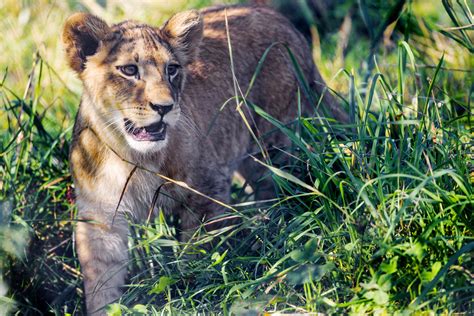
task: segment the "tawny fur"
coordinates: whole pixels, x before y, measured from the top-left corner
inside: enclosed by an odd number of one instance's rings
[[[169,20],[161,29],[129,21],[110,26],[95,16],[81,13],[73,15],[66,22],[63,37],[67,57],[71,66],[79,75],[85,87],[75,125],[70,160],[76,191],[79,222],[75,231],[79,258],[84,278],[87,309],[89,314],[105,314],[103,306],[118,299],[126,278],[128,225],[126,214],[139,221],[147,218],[155,191],[165,182],[154,172],[184,183],[206,195],[225,203],[229,202],[231,176],[237,170],[261,193],[257,198],[266,196],[272,184],[268,179],[256,185],[264,170],[247,157],[249,153],[259,151],[236,107],[235,102],[230,102],[220,111],[223,104],[235,95],[225,23],[225,11],[227,15],[236,79],[242,92],[246,91],[260,59],[270,45],[278,43],[269,53],[250,93],[247,98],[282,122],[291,122],[296,118],[298,84],[285,45],[289,46],[295,55],[307,80],[320,92],[326,87],[312,61],[310,49],[304,39],[284,17],[265,7],[227,7],[180,13]],[[179,214],[184,241],[203,223],[225,213],[225,208],[180,186],[168,183],[163,186],[154,210],[161,208],[168,214]],[[148,144],[130,141],[124,130],[123,121],[125,117],[143,127],[157,121],[157,114],[149,104],[173,104],[173,109],[162,117],[167,126],[166,139]],[[280,132],[262,137],[275,127],[242,105],[242,110],[254,132],[268,149],[272,146],[284,146],[289,143]],[[346,116],[329,94],[323,100],[337,118],[347,120]],[[136,63],[140,74],[130,79],[119,72],[119,66]],[[165,71],[168,63],[176,63],[181,66],[179,74],[172,78]],[[303,98],[305,110],[310,110],[309,102]]]

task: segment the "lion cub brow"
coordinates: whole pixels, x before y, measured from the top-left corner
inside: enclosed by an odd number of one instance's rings
[[[130,26],[125,29],[121,30],[121,38],[119,42],[111,48],[105,61],[107,63],[112,63],[119,62],[120,56],[127,56],[128,61],[121,61],[124,62],[131,63],[135,62],[144,65],[148,65],[157,66],[173,58],[172,50],[169,44],[160,37],[159,31],[149,26],[141,24],[137,25],[130,22],[123,22]]]

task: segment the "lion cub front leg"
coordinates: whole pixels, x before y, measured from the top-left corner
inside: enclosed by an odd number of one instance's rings
[[[86,214],[82,215],[79,211],[79,221],[77,224],[75,232],[77,249],[84,279],[84,283],[87,311],[89,315],[106,315],[105,306],[120,298],[122,292],[120,287],[124,285],[127,272],[128,253],[127,247],[128,224],[123,215],[117,214],[116,218],[112,221],[111,217],[106,220]]]
[[[180,210],[181,228],[180,240],[183,242],[189,242],[199,238],[198,230],[203,229],[208,232],[233,224],[237,221],[230,216],[229,209],[223,205],[228,205],[230,201],[230,194],[231,180],[230,176],[223,172],[222,174],[215,175],[216,178],[202,177],[200,182],[198,182],[197,190],[203,193],[205,196],[195,194],[191,194],[186,202],[187,205]],[[221,203],[216,203],[217,200]]]

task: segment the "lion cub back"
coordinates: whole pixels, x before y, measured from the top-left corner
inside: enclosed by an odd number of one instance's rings
[[[288,20],[273,10],[263,7],[246,7],[236,6],[211,8],[201,12],[204,24],[204,34],[197,59],[188,66],[190,71],[186,84],[184,99],[186,103],[195,105],[188,108],[192,113],[193,121],[204,131],[210,130],[209,135],[214,144],[219,144],[216,148],[219,157],[224,160],[232,159],[245,155],[247,151],[253,151],[255,145],[243,145],[252,143],[250,134],[245,132],[248,128],[241,116],[244,115],[247,122],[258,135],[263,135],[275,127],[255,114],[243,105],[242,112],[236,111],[236,102],[227,103],[224,110],[219,111],[225,102],[236,95],[246,97],[247,101],[259,106],[275,118],[283,122],[289,122],[296,119],[298,108],[297,104],[298,82],[287,48],[291,50],[300,66],[307,81],[312,82],[315,77],[315,70],[310,49],[302,35],[292,26]],[[268,145],[284,145],[286,142],[280,134],[262,139]],[[309,110],[308,102],[303,97],[303,105]]]

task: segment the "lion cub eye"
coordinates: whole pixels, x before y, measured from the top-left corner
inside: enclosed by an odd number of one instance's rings
[[[179,67],[180,69],[180,65],[176,64],[169,64],[166,69],[168,76],[170,79],[170,80],[174,79],[174,78],[178,73]]]
[[[126,66],[121,66],[117,67],[124,75],[129,76],[136,76],[138,73],[138,67],[135,65],[124,65]]]

